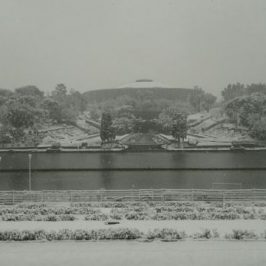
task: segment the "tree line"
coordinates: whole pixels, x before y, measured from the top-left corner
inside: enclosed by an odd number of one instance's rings
[[[187,123],[187,114],[180,112],[176,109],[169,108],[167,115],[170,116],[166,119],[169,121],[165,125],[163,120],[143,120],[137,119],[132,122],[133,126],[131,130],[126,133],[146,133],[151,131],[154,133],[158,133],[163,132],[172,135],[180,145],[183,142],[187,135],[188,126]],[[114,141],[118,132],[119,132],[116,126],[113,121],[111,114],[109,112],[105,112],[102,114],[101,121],[100,136],[103,143],[109,143]]]
[[[262,83],[246,85],[239,83],[234,84],[229,84],[222,92],[224,103],[224,110],[227,115],[232,123],[234,123],[238,127],[242,126],[247,128],[250,135],[255,138],[261,140],[266,140],[266,84],[262,84]]]
[[[91,103],[83,94],[72,89],[69,90],[64,84],[58,84],[50,94],[46,95],[38,87],[31,85],[18,88],[14,90],[0,89],[0,121],[1,125],[0,132],[0,143],[15,142],[21,142],[26,135],[32,135],[33,138],[38,135],[38,129],[45,123],[50,123],[54,124],[59,123],[74,124],[79,114],[87,110],[90,115],[91,119],[102,123],[102,130],[101,135],[103,140],[112,140],[116,134],[120,135],[133,132],[147,132],[151,130],[154,132],[161,132],[175,135],[179,140],[185,137],[185,121],[188,114],[204,110],[208,111],[216,101],[216,97],[206,92],[202,89],[198,87],[194,88],[187,99],[178,100],[161,97],[151,91],[140,90],[134,96],[124,95],[113,98],[111,97],[104,101]],[[111,118],[112,122],[108,122]]]
[[[64,84],[58,84],[52,92],[50,96],[45,96],[41,90],[35,86],[26,86],[18,88],[13,91],[5,89],[0,89],[0,122],[2,125],[0,131],[0,142],[4,143],[21,141],[26,134],[30,134],[34,137],[37,134],[39,125],[45,122],[56,123],[74,123],[79,113],[85,110],[87,105],[82,96],[78,91],[70,90],[69,92]]]
[[[145,133],[150,131],[171,134],[173,121],[178,121],[177,116],[187,117],[188,114],[204,111],[208,112],[215,103],[216,97],[209,93],[207,93],[202,89],[198,87],[195,87],[185,101],[172,100],[164,98],[159,98],[150,91],[142,91],[137,93],[135,97],[128,95],[124,95],[114,98],[109,98],[106,100],[99,103],[89,104],[88,109],[92,119],[100,122],[102,117],[101,113],[109,113],[112,118],[112,127],[114,127],[117,134],[121,135],[133,132],[141,132]]]

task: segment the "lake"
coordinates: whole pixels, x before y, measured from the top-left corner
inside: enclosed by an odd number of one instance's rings
[[[56,189],[60,190],[77,189],[99,189],[160,188],[266,188],[266,151],[153,151],[131,152],[127,151],[117,152],[70,152],[57,152],[53,153],[43,152],[32,152],[31,166],[32,182],[32,190],[43,190]],[[29,162],[28,152],[0,152],[1,159],[0,166],[0,190],[28,190]]]

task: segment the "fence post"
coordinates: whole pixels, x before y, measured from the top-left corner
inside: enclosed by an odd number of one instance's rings
[[[222,196],[223,208],[225,205],[225,191],[223,191]]]
[[[44,202],[44,191],[42,191],[42,192],[41,196],[42,194],[41,201]]]
[[[193,202],[194,200],[194,189],[192,189],[192,193],[191,198]]]

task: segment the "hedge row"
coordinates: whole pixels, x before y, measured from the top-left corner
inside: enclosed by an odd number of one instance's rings
[[[238,240],[258,240],[256,239],[266,240],[266,231],[262,234],[257,234],[252,231],[244,230],[233,230],[232,233],[226,234],[222,239],[216,230],[207,229],[189,236],[185,232],[181,232],[173,229],[166,228],[162,229],[157,229],[144,233],[137,229],[121,228],[117,228],[115,229],[82,230],[81,229],[75,230],[63,229],[58,231],[32,230],[26,230],[20,231],[16,230],[6,231],[0,231],[0,241],[26,241],[45,240],[49,241],[68,240],[92,240],[134,240],[139,239],[145,241],[159,240],[166,241],[175,241],[185,239],[215,239]]]
[[[185,208],[163,207],[161,208],[158,207],[154,208],[141,209],[137,208],[129,208],[111,209],[111,218],[116,219],[139,220],[224,220],[247,219],[259,219],[266,220],[266,215],[264,210],[237,208]]]
[[[245,219],[253,219],[257,218],[264,219],[264,216],[256,216],[252,215],[248,216],[241,216],[234,213],[214,213],[210,214],[193,212],[189,213],[176,212],[170,213],[163,213],[152,215],[146,213],[140,212],[126,212],[124,215],[120,214],[116,214],[108,215],[103,213],[88,215],[83,218],[87,221],[105,221],[110,219],[113,220],[120,220],[124,219],[129,220],[155,220],[159,221],[164,220],[232,220],[244,218]],[[77,219],[77,217],[73,215],[34,215],[12,214],[4,215],[1,217],[2,221],[63,221],[73,221]]]
[[[106,214],[101,212],[92,213],[88,215],[82,216],[84,220],[91,221],[89,220],[98,221],[105,221],[109,219],[116,220],[159,220],[157,221],[164,220],[224,220],[247,219],[259,219],[266,220],[266,214],[254,213],[241,214],[232,211],[230,212],[218,210],[210,212],[200,212],[195,210],[190,212],[170,211],[165,211],[157,213],[153,210],[137,211],[129,209],[125,209],[119,210],[113,209],[110,214]],[[77,216],[70,214],[65,214],[59,215],[51,214],[45,215],[25,214],[5,214],[1,216],[2,221],[73,221],[77,219]]]
[[[13,214],[35,215],[85,215],[96,214],[101,212],[100,209],[95,208],[83,207],[49,207],[45,206],[25,207],[21,208],[23,207],[13,206],[15,207],[0,207],[0,215]]]
[[[16,230],[0,232],[0,241],[18,241],[41,240],[46,240],[50,241],[55,240],[129,240],[141,238],[143,234],[139,230],[135,229],[121,228],[123,229],[110,229],[88,230],[80,230],[82,229],[74,230],[64,229],[57,231],[34,230],[33,231],[27,230],[20,231]]]
[[[101,203],[109,207],[112,206],[111,210],[103,211],[99,206],[100,203],[95,203],[98,207],[92,207],[92,203],[83,203],[73,204],[69,207],[52,207],[45,204],[22,204],[10,207],[2,206],[0,208],[0,215],[3,221],[68,221],[75,220],[76,215],[82,215],[85,220],[93,220],[104,221],[108,219],[112,219],[119,220],[123,219],[130,220],[224,220],[247,219],[259,219],[266,220],[266,214],[264,209],[260,207],[247,207],[238,205],[226,204],[224,206],[219,203],[203,204],[205,203],[177,202],[156,203],[152,202],[148,203],[144,202],[131,202],[126,205],[124,203]]]
[[[76,220],[76,218],[75,216],[66,214],[67,215],[41,215],[23,214],[7,214],[1,216],[3,222],[4,221],[72,221]]]

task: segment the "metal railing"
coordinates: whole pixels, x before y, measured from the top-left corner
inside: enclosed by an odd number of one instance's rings
[[[218,201],[222,202],[229,201],[266,201],[266,189],[239,189],[235,190],[193,189],[131,189],[127,190],[54,190],[32,191],[0,191],[0,204],[14,204],[26,202],[34,202],[38,203],[45,202],[95,202],[118,201]]]

